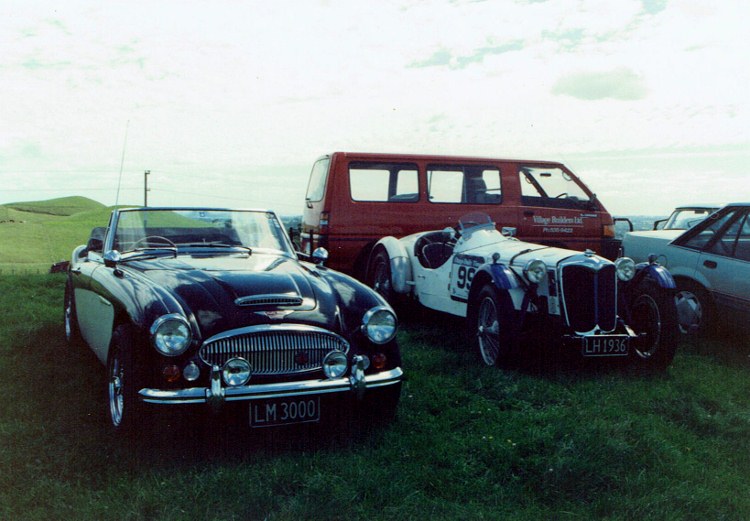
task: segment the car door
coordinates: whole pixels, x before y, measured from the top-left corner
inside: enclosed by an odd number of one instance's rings
[[[744,208],[736,211],[732,219],[725,225],[700,254],[696,268],[697,276],[706,280],[713,294],[714,300],[718,308],[724,312],[735,316],[742,315],[746,317],[750,316],[750,221],[748,214],[750,209]]]
[[[92,284],[98,270],[105,270],[100,254],[91,252],[87,258],[78,264],[72,272],[76,280],[74,287],[76,307],[79,329],[84,340],[91,348],[102,363],[106,363],[106,359],[112,332],[112,327],[114,320],[114,309],[111,302],[104,298],[95,288],[98,284]]]

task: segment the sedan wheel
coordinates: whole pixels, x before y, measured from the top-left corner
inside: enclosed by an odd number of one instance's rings
[[[693,335],[703,332],[706,326],[706,321],[708,317],[708,310],[703,292],[694,288],[685,286],[679,288],[675,296],[680,331],[684,334]]]

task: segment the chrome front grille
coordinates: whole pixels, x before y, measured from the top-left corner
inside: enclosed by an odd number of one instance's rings
[[[321,369],[324,356],[335,349],[348,353],[349,345],[345,339],[324,329],[311,326],[278,324],[272,325],[253,326],[226,332],[208,339],[200,349],[199,356],[208,365],[222,367],[227,360],[236,357],[242,357],[252,365],[254,375],[291,375]]]
[[[617,322],[617,286],[616,271],[614,265],[610,263],[605,263],[596,259],[587,258],[581,261],[567,262],[561,266],[560,279],[562,300],[568,325],[576,332],[588,332],[597,328],[606,332],[614,330]]]

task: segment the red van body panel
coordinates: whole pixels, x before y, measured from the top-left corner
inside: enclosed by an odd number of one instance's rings
[[[578,250],[590,249],[612,259],[617,251],[612,217],[597,198],[573,173],[560,163],[534,160],[517,160],[430,155],[353,153],[338,152],[317,159],[310,178],[300,231],[302,252],[309,253],[318,246],[328,248],[330,256],[328,266],[362,278],[372,246],[383,236],[402,237],[413,233],[454,226],[460,217],[471,212],[482,212],[490,215],[499,228],[515,228],[517,236],[526,241],[565,247]],[[550,190],[567,190],[559,193],[546,193]]]

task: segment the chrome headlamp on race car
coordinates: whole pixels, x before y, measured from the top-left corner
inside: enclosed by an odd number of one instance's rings
[[[183,353],[189,346],[192,338],[190,326],[186,319],[182,315],[176,314],[170,314],[159,317],[153,324],[150,330],[152,343],[156,350],[166,356],[177,356]]]
[[[542,260],[536,259],[528,262],[525,266],[523,270],[524,275],[528,282],[535,284],[539,284],[543,280],[546,273],[546,264]]]
[[[362,330],[370,341],[376,344],[384,344],[392,340],[396,334],[397,324],[396,316],[390,308],[383,306],[377,306],[367,311],[362,320]]]
[[[635,275],[636,268],[633,260],[627,257],[621,257],[615,261],[615,265],[617,276],[620,280],[626,282],[632,280]]]

